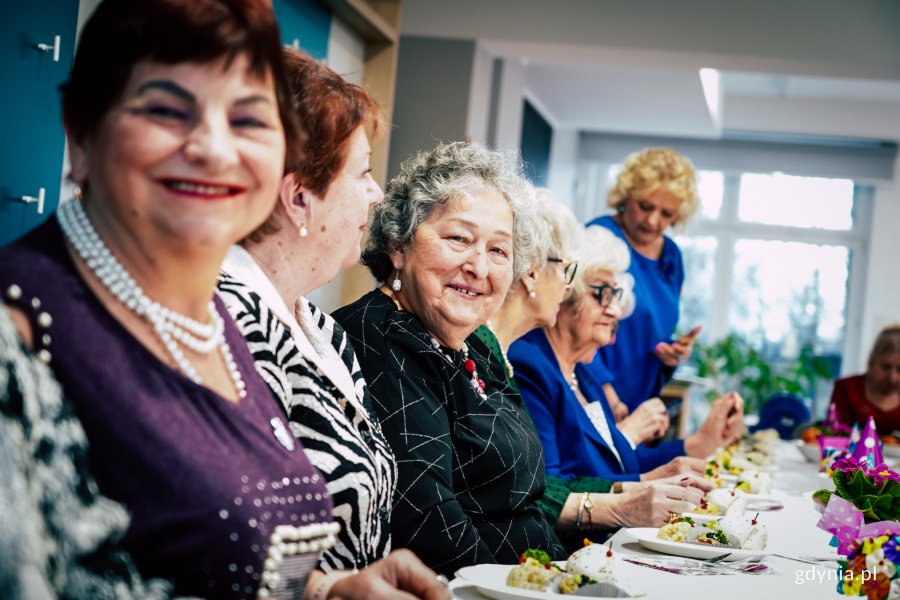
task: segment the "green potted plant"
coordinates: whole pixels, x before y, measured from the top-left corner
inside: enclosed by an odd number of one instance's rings
[[[815,355],[811,345],[804,345],[795,359],[775,362],[767,360],[744,338],[736,334],[730,334],[724,338],[707,345],[700,343],[695,344],[692,360],[697,368],[697,375],[712,380],[714,385],[706,394],[707,399],[713,399],[728,390],[737,390],[745,400],[745,414],[755,414],[766,399],[777,393],[793,394],[805,399],[814,397],[816,384],[820,380],[830,380],[832,376],[832,365],[828,359]]]

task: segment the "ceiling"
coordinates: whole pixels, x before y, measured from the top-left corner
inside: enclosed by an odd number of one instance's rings
[[[755,0],[751,14],[723,9],[722,2],[695,0],[637,0],[630,2],[615,0],[404,0],[403,34],[472,39],[492,55],[523,65],[525,94],[555,127],[634,134],[714,138],[728,131],[756,132],[900,141],[900,3],[887,0],[790,0]],[[712,69],[714,82],[704,90],[700,69]],[[710,109],[718,101],[718,111]]]

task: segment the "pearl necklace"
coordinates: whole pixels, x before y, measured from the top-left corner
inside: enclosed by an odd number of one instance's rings
[[[134,313],[151,324],[167,351],[181,371],[194,382],[202,385],[201,378],[178,344],[202,354],[209,354],[218,347],[240,398],[246,397],[246,385],[238,369],[224,335],[224,322],[211,300],[208,306],[210,324],[202,323],[172,310],[147,297],[141,288],[109,250],[97,233],[85,212],[81,201],[74,200],[64,204],[57,210],[57,218],[65,236],[88,267],[104,285],[108,291]]]
[[[469,358],[467,343],[463,342],[462,349],[464,358],[463,365],[464,369],[470,376],[470,383],[474,391],[480,396],[482,400],[487,400],[487,396],[485,390],[485,382],[478,377],[475,361]],[[432,336],[431,339],[432,344],[438,351],[442,351],[439,341]],[[452,358],[447,353],[441,352],[445,359],[451,364],[453,364]]]
[[[570,376],[567,380],[567,384],[575,395],[578,396],[580,390],[578,380],[574,369]]]

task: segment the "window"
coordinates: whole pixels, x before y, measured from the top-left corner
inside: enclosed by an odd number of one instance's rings
[[[856,300],[850,285],[852,269],[865,270],[861,262],[865,240],[868,188],[857,187],[852,180],[791,176],[780,173],[749,173],[727,174],[705,172],[698,177],[702,208],[685,229],[674,236],[685,257],[686,281],[683,293],[679,330],[686,330],[697,324],[704,324],[703,340],[708,343],[734,332],[747,340],[770,362],[795,359],[804,345],[810,345],[817,356],[826,356],[838,371],[847,343],[848,315]],[[813,414],[823,413],[831,386],[821,385],[814,399]]]

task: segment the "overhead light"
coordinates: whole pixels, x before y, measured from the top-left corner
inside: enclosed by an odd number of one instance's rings
[[[717,69],[707,68],[701,68],[699,73],[705,99],[714,127],[717,132],[721,133],[722,126],[721,111],[721,103],[722,93],[720,73]]]

